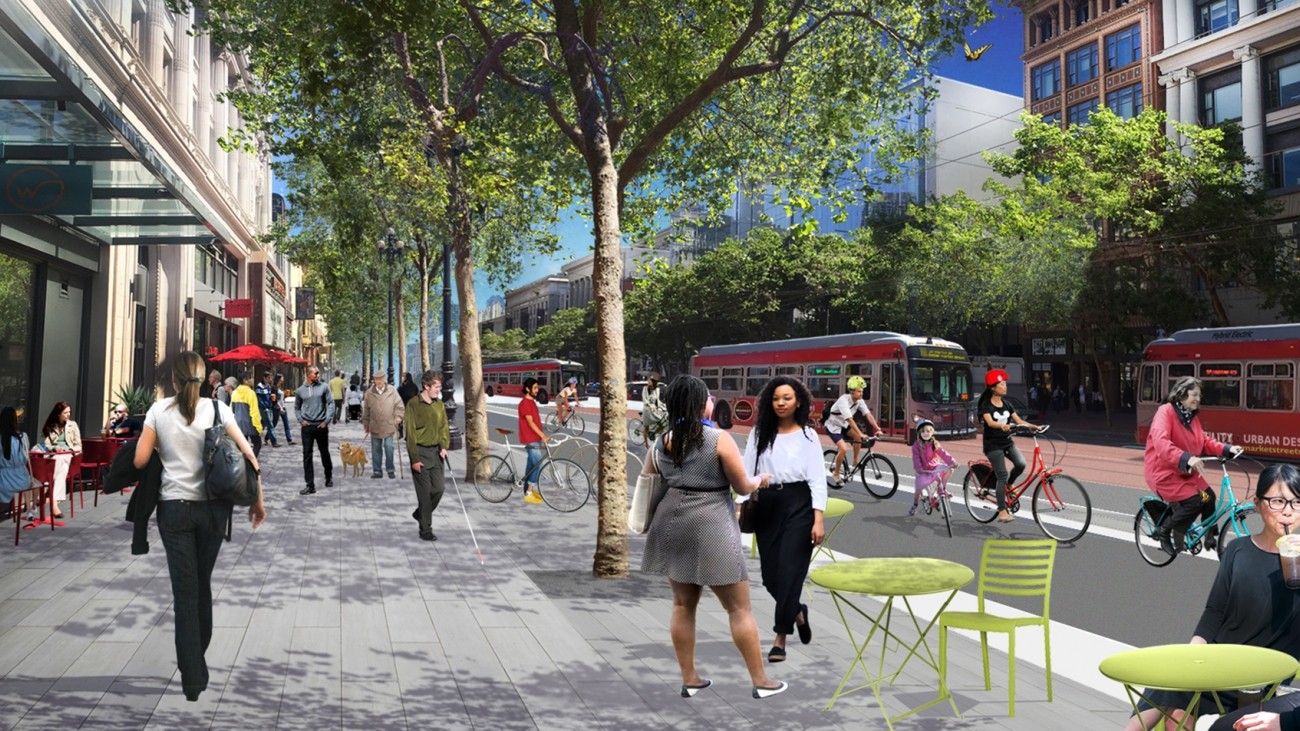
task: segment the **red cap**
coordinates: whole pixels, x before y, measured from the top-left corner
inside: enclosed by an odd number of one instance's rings
[[[1005,370],[999,369],[995,369],[987,372],[985,378],[986,387],[992,387],[999,383],[1009,381],[1009,375]]]

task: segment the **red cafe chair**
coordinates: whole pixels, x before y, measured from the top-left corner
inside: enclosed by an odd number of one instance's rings
[[[48,452],[33,451],[28,454],[33,478],[41,483],[38,499],[40,507],[40,517],[36,520],[28,522],[22,529],[31,529],[48,523],[53,531],[56,526],[63,525],[60,521],[56,521],[46,514],[47,506],[52,498],[55,467],[55,461]]]
[[[93,490],[93,504],[97,508],[97,499],[102,486],[102,474],[104,469],[110,466],[113,457],[121,443],[115,440],[103,438],[87,438],[82,440],[83,451],[80,469],[77,473],[79,477],[79,482],[89,481]],[[84,509],[84,485],[80,491],[81,505]],[[85,474],[88,470],[89,476]]]

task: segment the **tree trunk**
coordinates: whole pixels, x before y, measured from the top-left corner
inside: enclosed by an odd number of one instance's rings
[[[421,372],[431,369],[430,358],[429,331],[429,289],[431,278],[430,274],[431,258],[429,254],[429,243],[421,241],[417,246],[417,267],[419,271],[419,336]]]
[[[618,177],[608,139],[604,134],[588,137],[587,163],[592,185],[592,207],[596,240],[593,273],[593,293],[596,303],[596,332],[603,379],[598,444],[598,500],[599,508],[597,542],[593,563],[593,575],[599,578],[627,577],[629,570],[629,548],[627,532],[626,419],[626,376],[627,364],[624,340],[624,317],[622,293],[622,263]]]
[[[458,234],[454,245],[456,256],[454,264],[457,299],[460,307],[457,336],[462,373],[464,428],[465,446],[467,451],[466,480],[471,479],[473,467],[488,451],[489,443],[485,396],[483,386],[481,344],[477,325],[476,298],[470,231],[467,226],[463,237]]]
[[[1230,327],[1230,319],[1227,313],[1226,308],[1218,292],[1218,288],[1207,281],[1207,292],[1214,315],[1216,327]]]

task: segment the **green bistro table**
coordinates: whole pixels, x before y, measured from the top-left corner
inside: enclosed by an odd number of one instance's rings
[[[912,657],[917,657],[938,672],[938,664],[926,638],[941,614],[962,587],[970,583],[976,574],[969,567],[950,561],[928,558],[865,558],[825,565],[813,570],[809,578],[815,584],[830,591],[856,654],[845,675],[825,709],[829,710],[840,696],[871,687],[888,725],[892,729],[892,722],[948,700],[956,716],[960,714],[945,684],[940,678],[938,697],[924,704],[891,717],[881,697],[881,686],[886,683],[893,684]],[[917,639],[909,644],[891,630],[892,611],[895,599],[901,599],[918,635]],[[948,592],[946,600],[924,626],[910,605],[908,597],[943,593]],[[889,676],[885,671],[885,658],[890,638],[908,651],[899,665]],[[847,595],[886,596],[883,608],[874,616],[855,604]],[[859,641],[855,636],[845,611],[846,607],[870,621],[873,628]],[[881,636],[879,665],[873,673],[863,656],[877,632]],[[867,678],[866,684],[846,689],[855,669],[860,667]]]
[[[1282,682],[1296,675],[1300,663],[1288,654],[1274,650],[1252,646],[1227,644],[1176,644],[1137,649],[1116,654],[1102,661],[1098,670],[1104,675],[1123,684],[1136,713],[1139,698],[1155,706],[1138,688],[1146,688],[1189,692],[1193,693],[1188,709],[1195,709],[1204,693],[1212,694],[1221,715],[1224,710],[1219,691],[1266,688],[1262,701],[1270,699]],[[1191,729],[1189,720],[1194,716],[1188,712],[1177,724],[1176,730]],[[1176,720],[1159,708],[1163,717],[1171,721]]]

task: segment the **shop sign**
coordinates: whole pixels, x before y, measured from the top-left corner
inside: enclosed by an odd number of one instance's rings
[[[226,299],[224,305],[224,314],[226,319],[247,318],[252,317],[253,313],[253,300],[250,298],[242,299]]]
[[[3,184],[3,193],[0,197],[0,215],[48,215],[91,214],[93,185],[92,174],[94,169],[89,165],[0,164],[0,180]]]

